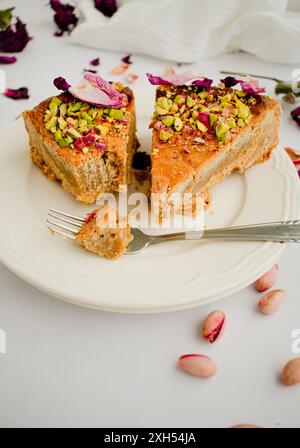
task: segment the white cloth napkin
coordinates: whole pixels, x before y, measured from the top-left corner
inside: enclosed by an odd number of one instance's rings
[[[72,41],[82,45],[112,51],[144,54],[169,60],[189,63],[196,62],[203,58],[214,57],[224,52],[242,50],[256,55],[262,59],[273,63],[300,63],[300,0],[152,0],[118,0],[119,9],[111,18],[106,18],[102,13],[95,9],[93,0],[77,0],[81,21],[72,34]]]

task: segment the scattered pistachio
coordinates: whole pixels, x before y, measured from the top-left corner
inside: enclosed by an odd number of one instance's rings
[[[178,366],[188,373],[195,376],[202,377],[210,377],[214,376],[217,372],[217,366],[214,361],[210,358],[206,356],[202,355],[185,355],[180,357],[178,362]]]
[[[260,299],[258,303],[258,307],[261,312],[268,315],[275,313],[281,306],[284,302],[285,297],[286,299],[286,293],[285,291],[281,289],[282,290],[275,290],[270,292]]]
[[[205,338],[208,342],[213,343],[220,339],[224,333],[225,328],[226,324],[226,317],[224,312],[220,311],[216,310],[218,311],[214,311],[208,315],[204,322],[203,327],[202,333],[204,340]]]
[[[275,264],[272,268],[258,279],[255,283],[255,288],[256,288],[258,292],[262,292],[266,291],[274,286],[274,285],[277,281],[278,280],[279,268],[278,264]]]
[[[261,277],[255,282],[255,288],[260,292],[264,292],[273,287],[276,282],[277,282],[279,274],[279,268],[278,264],[275,264],[272,268]]]
[[[286,364],[281,374],[281,380],[284,385],[291,386],[295,385],[300,383],[300,357],[291,360]]]

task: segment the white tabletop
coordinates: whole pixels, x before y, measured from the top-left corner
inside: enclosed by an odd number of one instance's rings
[[[300,427],[300,387],[286,389],[278,382],[278,375],[284,363],[293,357],[291,331],[300,329],[299,274],[299,246],[287,248],[280,263],[280,279],[277,286],[287,290],[288,297],[283,308],[275,316],[265,317],[255,310],[259,295],[250,287],[231,297],[209,306],[183,312],[158,315],[119,315],[84,309],[61,302],[32,288],[0,265],[0,329],[5,330],[7,341],[7,353],[0,356],[0,427],[56,426],[147,427],[226,427],[239,423],[254,423],[268,427]],[[73,83],[80,78],[83,68],[89,68],[88,61],[97,56],[101,58],[101,74],[110,80],[112,67],[119,65],[121,54],[112,54],[72,45],[67,37],[53,38],[52,12],[45,6],[47,1],[33,0],[4,1],[0,3],[2,8],[15,5],[20,16],[27,24],[34,39],[23,53],[19,55],[17,64],[5,67],[8,87],[14,88],[25,86],[30,88],[31,98],[27,101],[15,102],[4,97],[0,98],[0,126],[2,130],[23,111],[53,93],[52,80],[61,74]],[[296,66],[271,65],[244,54],[223,55],[216,60],[205,60],[192,67],[218,79],[218,70],[225,69],[266,74],[289,79]],[[176,368],[177,357],[185,353],[204,353],[214,358],[219,366],[219,372],[213,379],[204,380],[187,375]],[[228,317],[228,328],[223,341],[211,347],[199,338],[199,326],[204,316],[215,308],[224,310]],[[134,87],[146,85],[144,71],[161,73],[171,65],[177,69],[176,64],[134,55],[131,71],[141,77]],[[300,130],[285,116],[281,132],[281,144],[299,149]],[[271,90],[272,83],[266,83]]]

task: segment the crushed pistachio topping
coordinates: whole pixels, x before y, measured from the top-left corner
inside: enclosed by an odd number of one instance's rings
[[[195,145],[204,145],[213,138],[217,140],[220,147],[231,139],[233,135],[248,124],[252,118],[251,109],[260,99],[255,95],[247,94],[242,91],[229,88],[219,87],[213,87],[210,91],[206,91],[194,85],[179,87],[161,86],[158,91],[154,114],[150,126],[158,131],[159,135],[159,139],[163,142],[176,143],[180,134],[186,137],[190,136],[194,137]]]
[[[89,152],[89,150],[92,145],[100,151],[105,150],[105,145],[102,140],[107,134],[111,133],[123,135],[128,124],[126,117],[126,108],[119,109],[98,107],[76,100],[65,102],[63,96],[52,98],[44,115],[45,128],[54,135],[55,140],[61,148],[69,147],[80,151],[85,154]]]

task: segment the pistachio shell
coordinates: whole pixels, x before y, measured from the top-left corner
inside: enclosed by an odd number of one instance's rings
[[[203,329],[202,334],[204,338],[205,339],[211,343],[213,343],[220,339],[224,333],[225,328],[226,324],[226,317],[224,312],[216,310],[209,314],[205,320],[203,325]]]
[[[204,377],[211,377],[215,375],[217,371],[217,366],[214,361],[210,358],[206,356],[202,355],[196,355],[190,354],[192,355],[185,355],[180,357],[177,365],[188,373],[195,376]]]
[[[272,268],[256,281],[255,286],[257,290],[257,291],[262,292],[266,291],[272,287],[277,282],[279,273],[279,268],[278,264],[275,264]]]
[[[286,299],[286,293],[285,291],[281,289],[282,290],[275,290],[270,292],[261,298],[258,303],[258,307],[261,312],[268,315],[275,313],[281,306],[284,302],[285,297]]]
[[[287,363],[283,370],[281,374],[281,380],[284,385],[290,386],[298,384],[300,384],[300,357],[291,360]]]

